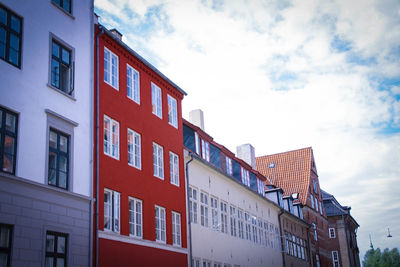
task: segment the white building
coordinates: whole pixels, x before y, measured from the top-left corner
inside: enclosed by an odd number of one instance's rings
[[[240,159],[223,146],[213,141],[212,137],[206,134],[203,129],[204,125],[201,111],[197,110],[190,115],[192,123],[185,121],[183,131],[185,151],[185,163],[188,182],[189,238],[188,242],[190,249],[189,259],[193,267],[204,266],[223,267],[246,266],[250,267],[261,266],[282,266],[282,254],[279,224],[279,215],[281,208],[264,196],[264,182],[266,178],[253,169],[251,165]]]
[[[33,1],[11,0],[1,0],[0,7],[0,203],[0,266],[32,266],[90,266],[90,242],[92,171],[92,140],[93,56],[93,0],[37,0]]]

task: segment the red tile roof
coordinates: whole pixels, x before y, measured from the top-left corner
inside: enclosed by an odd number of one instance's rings
[[[278,186],[284,190],[284,196],[290,195],[294,193],[299,193],[299,199],[302,204],[306,205],[307,196],[310,183],[311,171],[313,159],[313,153],[311,147],[264,156],[258,157],[256,159],[256,164],[257,170],[270,179],[274,185]]]

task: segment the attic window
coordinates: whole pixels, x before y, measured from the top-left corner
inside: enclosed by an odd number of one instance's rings
[[[269,166],[269,168],[274,168],[275,167],[275,163],[270,163]]]
[[[293,199],[298,199],[299,195],[298,193],[293,193],[292,196]]]

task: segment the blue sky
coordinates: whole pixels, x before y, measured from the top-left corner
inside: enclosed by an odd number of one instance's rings
[[[311,146],[314,150],[321,186],[336,197],[342,204],[352,206],[352,214],[361,226],[358,232],[361,259],[369,245],[369,233],[376,247],[399,247],[400,242],[400,127],[400,3],[395,0],[363,0],[299,1],[193,0],[95,0],[96,13],[100,15],[100,22],[109,28],[116,28],[124,34],[123,40],[142,56],[188,93],[183,102],[184,118],[193,109],[201,108],[205,114],[206,131],[220,143],[235,151],[238,144],[252,143],[258,156]],[[385,236],[389,226],[393,236],[390,240]]]

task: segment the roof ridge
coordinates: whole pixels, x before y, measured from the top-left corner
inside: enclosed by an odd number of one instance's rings
[[[288,153],[294,152],[302,150],[306,150],[311,149],[313,148],[311,146],[307,147],[296,149],[283,152],[280,152],[272,154],[255,157],[258,158],[262,158],[276,155]]]

